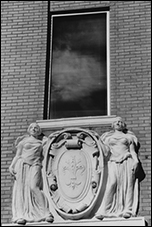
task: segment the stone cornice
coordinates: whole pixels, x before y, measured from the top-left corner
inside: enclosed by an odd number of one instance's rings
[[[35,121],[38,123],[42,130],[54,129],[70,127],[89,127],[98,126],[107,125],[111,125],[114,120],[115,120],[117,116],[115,115],[111,115],[113,116],[100,116],[90,117],[72,118],[66,118],[58,119],[40,120]]]

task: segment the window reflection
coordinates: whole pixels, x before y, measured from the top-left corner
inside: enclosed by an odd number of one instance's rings
[[[54,17],[53,20],[53,33],[52,56],[51,86],[51,107],[50,112],[51,118],[58,118],[92,116],[107,115],[107,88],[106,55],[106,13],[100,13],[100,14]]]

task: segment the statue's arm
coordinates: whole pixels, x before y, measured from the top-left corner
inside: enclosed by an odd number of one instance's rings
[[[11,174],[11,175],[15,177],[15,175],[14,168],[17,161],[21,155],[22,154],[22,150],[23,146],[22,143],[19,143],[17,147],[16,155],[15,156],[12,161],[10,167],[9,165],[9,170]]]
[[[110,147],[108,145],[106,140],[108,135],[109,135],[109,132],[107,132],[103,134],[100,138],[100,142],[103,152],[104,157],[107,159],[108,159],[111,154],[110,149]]]
[[[135,147],[133,141],[132,141],[130,145],[130,152],[134,161],[133,167],[133,171],[135,171],[137,168],[139,162],[137,154],[135,151]]]

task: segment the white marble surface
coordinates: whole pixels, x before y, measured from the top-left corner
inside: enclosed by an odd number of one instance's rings
[[[145,226],[145,218],[143,217],[136,217],[127,219],[121,218],[106,218],[101,221],[94,218],[90,220],[86,220],[72,221],[68,221],[56,222],[56,221],[53,223],[39,222],[41,223],[27,223],[26,226]],[[2,226],[20,226],[17,224],[2,224]]]

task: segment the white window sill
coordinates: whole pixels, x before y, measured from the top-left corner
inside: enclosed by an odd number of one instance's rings
[[[90,117],[72,118],[67,118],[57,119],[41,120],[37,120],[37,122],[41,128],[42,130],[55,129],[61,128],[74,127],[89,127],[98,126],[107,125],[111,125],[114,120],[115,120],[117,116],[115,115],[111,115],[113,116],[100,116]]]

